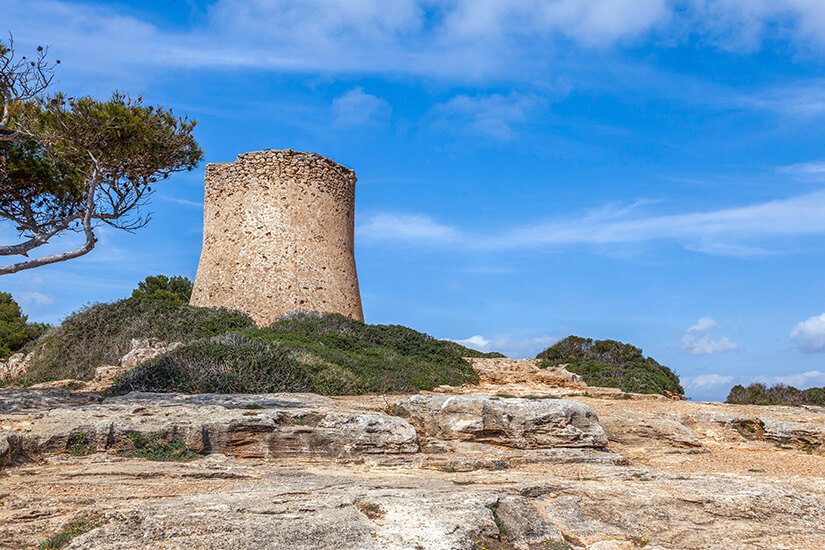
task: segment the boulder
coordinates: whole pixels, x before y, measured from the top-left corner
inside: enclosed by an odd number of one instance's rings
[[[146,339],[134,339],[131,341],[132,349],[125,355],[121,358],[120,365],[124,371],[130,370],[138,365],[155,357],[173,350],[183,345],[183,343],[179,342],[168,343],[154,338]]]
[[[592,409],[580,403],[559,399],[534,400],[466,395],[416,395],[400,402],[398,406],[407,413],[408,419],[422,434],[432,438],[470,440],[523,449],[562,447],[605,447],[608,442],[604,431]]]

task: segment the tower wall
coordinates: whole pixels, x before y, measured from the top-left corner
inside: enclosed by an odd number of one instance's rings
[[[297,152],[287,149],[252,152],[239,155],[234,163],[206,164],[205,175],[204,223],[203,247],[190,304],[197,306],[220,306],[247,312],[259,326],[266,326],[282,314],[299,309],[339,313],[363,321],[363,315],[354,256],[354,196],[356,177],[353,171],[317,154]]]

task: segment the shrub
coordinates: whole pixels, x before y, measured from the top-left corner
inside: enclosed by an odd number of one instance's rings
[[[604,387],[615,387],[627,392],[663,394],[667,391],[683,396],[684,391],[676,374],[650,357],[644,357],[641,349],[631,345],[611,340],[600,340],[596,341],[575,336],[569,336],[539,354],[536,359],[541,359],[543,368],[567,363],[567,369],[582,376],[588,385]]]
[[[431,389],[440,384],[458,385],[478,381],[471,366],[463,357],[486,355],[398,325],[370,325],[336,314],[299,313],[287,316],[264,328],[251,328],[196,341],[140,365],[118,381],[114,391],[148,391],[217,392],[221,393],[312,392],[330,395],[357,394],[374,392],[405,393]]]
[[[145,300],[131,298],[108,304],[100,304],[89,306],[70,316],[59,326],[51,329],[38,340],[32,349],[34,357],[25,382],[34,383],[67,378],[91,379],[97,366],[116,364],[131,348],[131,339],[156,338],[169,342],[177,341],[188,342],[254,326],[250,318],[243,313],[217,308],[201,308],[159,300]]]
[[[746,387],[739,385],[733,386],[725,402],[736,404],[771,405],[808,405],[825,406],[825,387],[800,390],[794,387],[783,384],[777,384],[769,387],[762,383],[754,383]]]
[[[27,316],[23,314],[17,302],[13,299],[11,294],[6,292],[0,292],[0,360],[6,359],[12,354],[21,350],[30,342],[34,341],[46,331],[49,325],[38,323],[29,323]]]
[[[138,299],[161,300],[176,303],[189,303],[193,286],[192,282],[186,277],[180,276],[174,276],[170,278],[164,275],[159,275],[155,276],[149,276],[143,281],[138,284],[138,288],[132,292],[132,298]]]

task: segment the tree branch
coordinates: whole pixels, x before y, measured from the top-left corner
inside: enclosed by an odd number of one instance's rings
[[[98,172],[97,168],[93,172],[86,199],[86,208],[84,214],[82,223],[86,239],[85,243],[81,246],[72,250],[67,251],[0,267],[0,275],[11,274],[24,270],[38,267],[49,264],[76,258],[86,254],[93,249],[97,241],[93,229],[92,222],[95,205],[94,197],[96,192],[98,180]]]

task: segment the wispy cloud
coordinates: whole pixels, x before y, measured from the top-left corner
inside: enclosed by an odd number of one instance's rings
[[[284,0],[215,0],[195,27],[170,30],[106,5],[60,0],[4,0],[4,24],[13,29],[24,43],[44,39],[60,45],[61,56],[82,66],[86,72],[129,74],[131,68],[152,66],[168,68],[262,68],[288,72],[354,73],[400,73],[453,78],[478,78],[546,68],[546,60],[570,57],[569,43],[597,52],[629,42],[665,37],[672,41],[701,36],[705,42],[726,49],[749,50],[759,48],[766,39],[783,38],[815,51],[825,50],[825,7],[814,0],[751,0],[745,3],[726,0],[594,0],[586,3],[579,0],[358,0],[308,0],[297,3]]]
[[[156,197],[162,200],[179,204],[196,208],[203,208],[204,204],[202,202],[179,198],[166,195],[159,195]]]
[[[559,340],[558,337],[546,335],[531,338],[519,339],[513,339],[508,335],[492,337],[485,337],[481,335],[475,335],[468,338],[455,340],[455,342],[467,347],[483,352],[491,352],[496,351],[512,358],[529,358],[534,357],[539,353]]]
[[[489,251],[577,245],[604,245],[662,241],[673,241],[688,249],[711,254],[744,256],[767,253],[772,239],[825,234],[825,190],[809,194],[739,207],[680,214],[653,215],[644,213],[641,207],[650,203],[640,202],[625,206],[611,205],[581,213],[577,216],[558,218],[503,230],[494,235],[479,234],[441,223],[424,214],[381,214],[374,217],[359,229],[373,241],[403,240],[422,246],[447,246]]]
[[[364,92],[362,88],[358,87],[333,100],[332,109],[335,124],[344,127],[362,126],[367,124],[384,122],[390,117],[392,109],[388,102],[376,96]]]
[[[437,120],[436,124],[446,128],[453,128],[460,127],[478,134],[502,140],[511,139],[514,135],[513,126],[526,122],[530,111],[534,109],[540,101],[537,97],[512,92],[507,95],[496,94],[471,96],[467,95],[459,95],[442,104],[436,105],[433,110]]]
[[[713,328],[719,325],[712,317],[703,317],[684,331],[679,348],[692,355],[708,355],[722,353],[738,349],[738,345],[727,337],[714,338],[711,332]]]
[[[820,315],[812,317],[799,323],[795,326],[790,334],[790,338],[802,353],[814,353],[825,352],[825,313]]]
[[[825,175],[825,161],[808,161],[810,162],[798,163],[780,167],[776,170],[779,172],[803,177],[808,176],[821,176]]]
[[[433,243],[443,244],[457,241],[460,237],[459,232],[453,227],[438,223],[430,217],[425,215],[415,215],[383,213],[368,218],[367,222],[359,226],[357,234],[360,240],[365,242],[386,241],[395,241],[426,246]]]
[[[28,291],[22,291],[15,296],[23,302],[43,306],[54,304],[54,297],[40,292]]]
[[[680,379],[683,386],[688,392],[693,391],[704,391],[722,386],[731,386],[735,379],[735,376],[722,375],[714,373],[692,377],[683,377]]]

